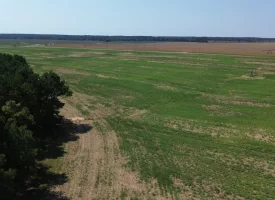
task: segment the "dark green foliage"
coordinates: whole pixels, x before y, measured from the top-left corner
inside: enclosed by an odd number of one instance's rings
[[[15,168],[19,167],[20,168],[25,168],[33,164],[36,153],[35,146],[35,141],[33,137],[32,131],[28,127],[34,123],[33,118],[30,114],[27,108],[20,108],[20,104],[17,104],[13,101],[8,101],[6,105],[2,107],[2,111],[5,119],[5,124],[3,132],[3,140],[6,142],[3,146],[3,153],[5,153],[7,159],[7,163],[9,167]]]
[[[267,38],[245,37],[187,37],[157,36],[109,36],[87,35],[59,35],[27,34],[0,34],[0,39],[7,39],[18,40],[19,37],[21,41],[22,40],[47,40],[54,41],[63,40],[86,41],[95,41],[116,42],[120,41],[133,42],[206,42],[209,40],[217,42],[222,42],[226,41],[233,42],[239,41],[240,42],[274,42],[275,40],[274,38]],[[18,45],[16,43],[12,45],[15,47]]]
[[[48,72],[43,74],[40,78],[39,83],[39,87],[38,96],[40,97],[38,106],[40,107],[39,112],[34,113],[34,115],[39,123],[45,128],[49,127],[53,127],[50,125],[55,122],[55,118],[58,114],[58,110],[63,107],[64,104],[59,101],[58,97],[63,95],[70,96],[72,93],[69,89],[64,80],[61,80],[61,79],[58,75],[53,72]]]
[[[51,132],[46,133],[45,129],[50,130],[55,129],[56,120],[60,118],[57,111],[65,105],[59,101],[58,97],[63,96],[68,96],[72,94],[65,82],[56,74],[51,71],[40,76],[34,72],[27,63],[24,57],[15,55],[0,54],[0,189],[1,197],[8,198],[12,198],[16,193],[16,189],[20,186],[16,183],[24,183],[28,173],[31,173],[36,164],[36,160],[38,149],[42,148],[41,144],[43,139],[48,138],[52,136]]]
[[[16,171],[13,169],[4,169],[6,162],[5,155],[1,154],[0,154],[0,189],[1,199],[8,199],[14,197],[15,190],[14,189],[14,183],[13,181],[15,177]]]
[[[195,37],[191,40],[194,42],[207,43],[208,43],[208,38],[206,37]]]

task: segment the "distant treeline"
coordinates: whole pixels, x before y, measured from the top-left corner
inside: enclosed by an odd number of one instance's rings
[[[177,37],[155,36],[109,36],[87,35],[61,35],[39,34],[0,34],[0,39],[25,40],[65,40],[86,41],[90,41],[113,42],[200,42],[204,43],[211,42],[275,42],[275,38],[268,38],[246,37]]]

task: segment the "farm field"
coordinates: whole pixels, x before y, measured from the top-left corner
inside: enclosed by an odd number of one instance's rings
[[[62,47],[90,48],[95,49],[102,49],[125,50],[131,50],[148,51],[181,52],[204,53],[230,54],[255,55],[270,55],[275,54],[275,43],[225,43],[227,42],[221,43],[203,43],[181,42],[160,42],[156,43],[95,43],[79,44],[75,43],[70,44],[62,43],[56,45]]]
[[[240,55],[262,55],[269,56],[275,55],[275,42],[255,43],[229,43],[223,42],[205,43],[183,42],[108,42],[86,41],[76,41],[58,40],[54,41],[48,40],[0,40],[0,45],[12,45],[20,43],[20,45],[25,46],[37,45],[44,46],[47,44],[54,43],[56,47],[75,48],[99,49],[120,50],[145,51],[151,51],[174,52],[179,52],[200,53],[223,54]]]
[[[54,172],[67,174],[68,180],[64,183],[54,186],[52,190],[64,193],[70,199],[238,199],[275,199],[275,95],[274,91],[275,75],[275,57],[263,55],[234,55],[190,53],[109,50],[84,48],[72,48],[16,47],[1,45],[0,53],[19,54],[25,56],[36,72],[55,71],[67,81],[74,92],[73,96],[63,100],[66,104],[61,113],[66,117],[80,124],[89,124],[93,127],[88,133],[77,133],[77,140],[69,141],[62,146],[65,152],[64,156],[43,161],[51,166]],[[243,50],[231,52],[235,54],[243,52]],[[262,48],[272,49],[270,45]]]

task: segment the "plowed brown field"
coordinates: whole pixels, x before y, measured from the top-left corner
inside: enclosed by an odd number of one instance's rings
[[[126,50],[158,51],[184,52],[203,53],[211,53],[232,54],[255,55],[275,55],[275,43],[197,43],[175,42],[168,42],[166,43],[105,43],[83,44],[58,44],[57,47],[70,47],[79,48],[102,49]]]

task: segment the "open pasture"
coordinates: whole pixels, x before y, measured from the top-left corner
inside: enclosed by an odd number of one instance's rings
[[[52,189],[63,192],[71,199],[257,199],[275,199],[275,95],[274,91],[275,79],[275,56],[258,56],[203,54],[133,51],[68,48],[20,47],[0,46],[0,52],[24,55],[35,71],[40,72],[51,70],[55,71],[69,83],[75,95],[65,100],[66,106],[61,112],[67,117],[79,122],[83,121],[92,125],[92,130],[84,134],[79,134],[78,140],[64,144],[65,157],[47,161],[53,165],[53,170],[66,173],[69,178],[67,182]],[[226,52],[220,51],[220,53],[234,53],[230,51]]]

